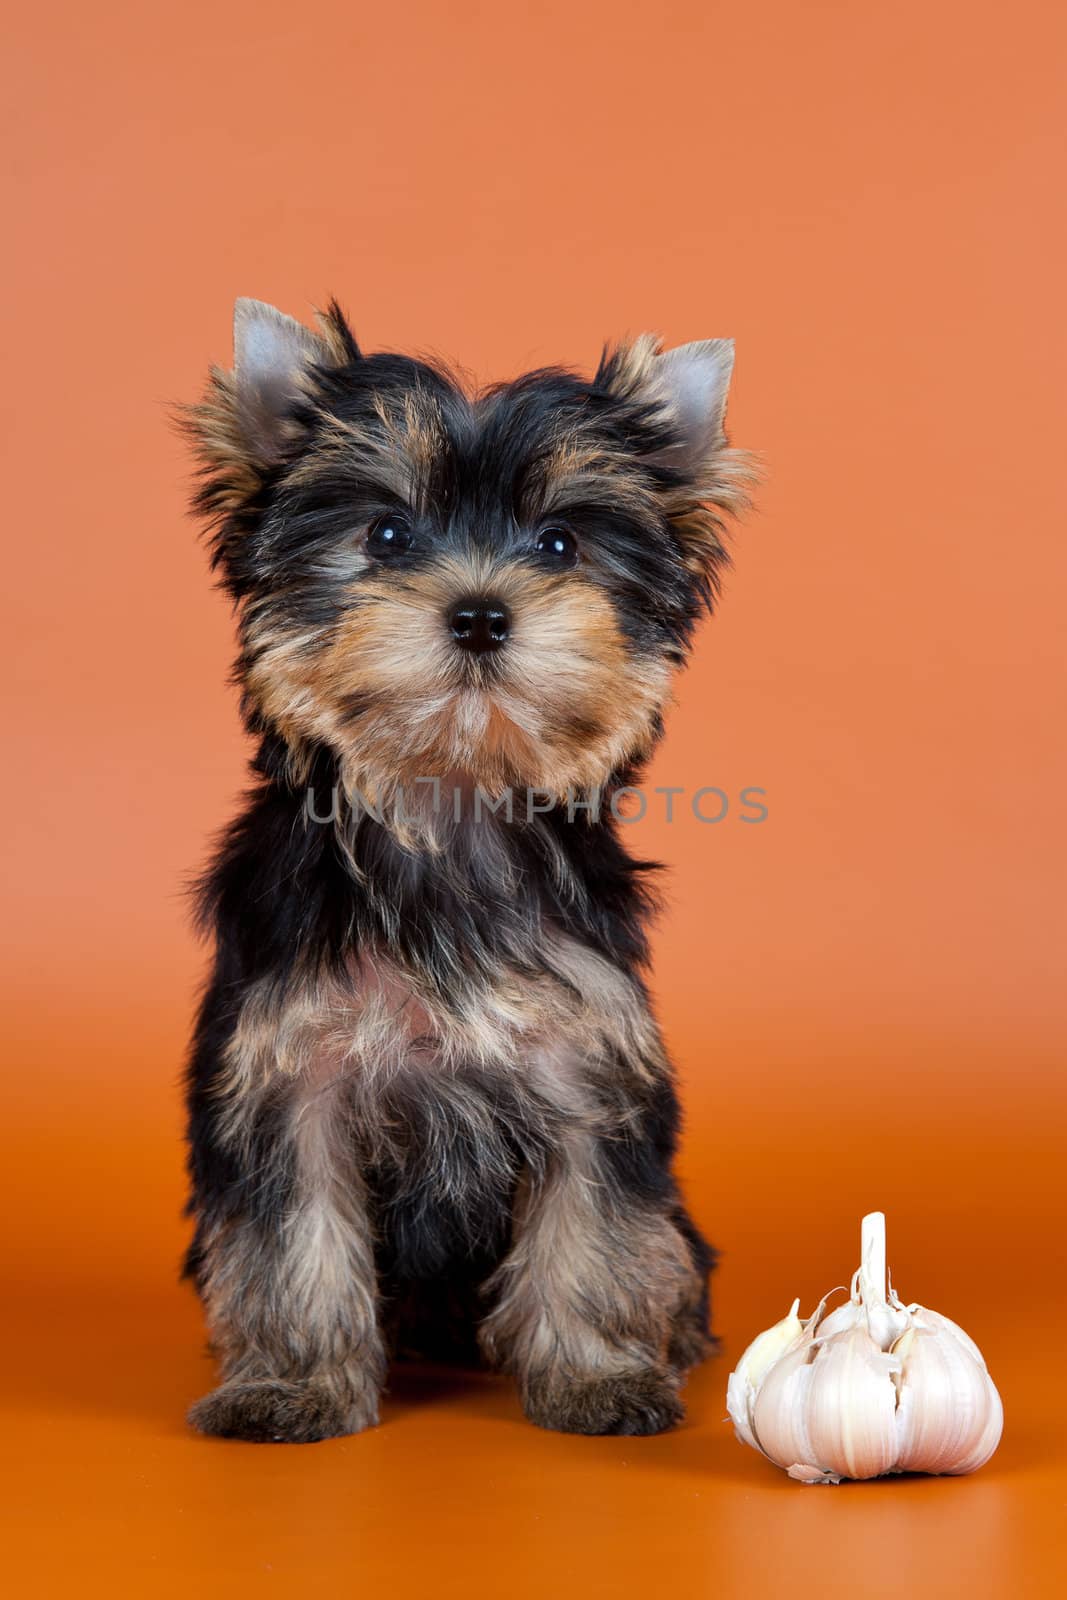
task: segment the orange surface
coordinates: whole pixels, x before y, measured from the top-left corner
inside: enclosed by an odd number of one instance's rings
[[[1043,1595],[1063,1592],[1064,1430],[1063,562],[1065,545],[1063,7],[1047,3],[606,4],[444,5],[37,3],[6,19],[8,136],[3,630],[6,751],[3,1141],[5,1264],[2,1570],[15,1595],[359,1593],[380,1582],[399,1595]],[[307,1448],[253,1448],[193,1438],[182,1409],[209,1382],[196,1304],[174,1281],[183,1228],[178,1072],[201,956],[189,937],[179,887],[232,807],[245,759],[227,673],[231,626],[183,512],[187,467],[163,408],[197,393],[208,358],[226,358],[234,294],[255,294],[299,314],[335,290],[367,345],[438,349],[493,377],[551,358],[590,364],[602,338],[654,326],[671,342],[728,333],[739,341],[732,432],[769,466],[718,621],[705,632],[654,771],[656,783],[767,789],[765,825],[645,822],[633,842],[672,864],[673,910],[658,936],[657,996],[687,1087],[685,1169],[697,1213],[723,1250],[716,1315],[726,1352],[693,1380],[690,1423],[672,1438],[614,1441],[549,1437],[522,1424],[511,1387],[491,1379],[403,1377],[374,1435]],[[730,1358],[798,1292],[806,1304],[853,1269],[860,1213],[886,1208],[896,1282],[962,1321],[983,1345],[1007,1402],[1004,1447],[977,1478],[802,1489],[733,1442],[722,1418]]]

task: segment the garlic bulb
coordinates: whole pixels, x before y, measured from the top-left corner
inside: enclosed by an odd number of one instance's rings
[[[809,1319],[800,1320],[797,1300],[783,1320],[758,1336],[745,1352],[728,1382],[727,1404],[737,1437],[805,1483],[830,1483],[902,1472],[971,1473],[990,1459],[999,1442],[1004,1418],[1000,1399],[978,1347],[953,1321],[916,1304],[904,1306],[885,1279],[885,1215],[875,1212],[862,1220],[861,1266],[853,1277],[850,1301],[826,1315],[826,1296]]]

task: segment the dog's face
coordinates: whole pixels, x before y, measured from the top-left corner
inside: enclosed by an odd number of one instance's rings
[[[188,414],[205,475],[198,505],[215,523],[215,558],[240,608],[241,674],[252,721],[283,736],[298,774],[317,743],[339,756],[346,786],[373,800],[414,779],[464,775],[492,792],[512,783],[563,794],[597,787],[646,755],[658,735],[672,671],[680,665],[722,562],[721,521],[742,499],[744,460],[726,445],[722,422],[733,353],[728,340],[689,345],[662,355],[648,335],[606,356],[592,382],[559,370],[540,371],[472,397],[438,367],[395,355],[363,356],[336,306],[321,318],[317,335],[257,301],[237,302],[234,372],[214,371],[208,397]]]

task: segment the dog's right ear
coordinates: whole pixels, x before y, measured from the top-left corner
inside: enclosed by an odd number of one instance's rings
[[[214,519],[236,512],[256,494],[265,474],[296,452],[304,429],[300,417],[301,403],[312,393],[316,374],[360,358],[357,344],[338,305],[332,301],[326,312],[317,314],[317,333],[271,306],[253,299],[239,298],[235,305],[233,371],[211,368],[208,391],[201,403],[184,409],[182,423],[193,442],[203,476],[196,509]]]

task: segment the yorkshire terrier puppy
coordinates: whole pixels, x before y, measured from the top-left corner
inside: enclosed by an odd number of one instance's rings
[[[394,354],[363,355],[336,304],[312,332],[269,306],[237,302],[234,371],[213,370],[206,398],[184,414],[202,469],[196,507],[211,524],[213,561],[237,608],[243,716],[257,743],[254,787],[201,885],[200,909],[216,950],[187,1074],[193,1240],[186,1265],[202,1296],[223,1381],[189,1413],[202,1432],[250,1440],[312,1441],[374,1424],[390,1355],[477,1356],[516,1375],[526,1416],[546,1428],[590,1434],[656,1434],[681,1418],[680,1383],[707,1348],[710,1250],[688,1214],[671,1171],[679,1116],[672,1074],[646,992],[647,863],[631,860],[618,839],[611,798],[633,782],[661,733],[663,709],[724,563],[723,521],[743,504],[745,458],[728,447],[723,424],[733,345],[718,339],[663,352],[650,335],[605,353],[593,380],[547,368],[473,396],[440,366]]]

